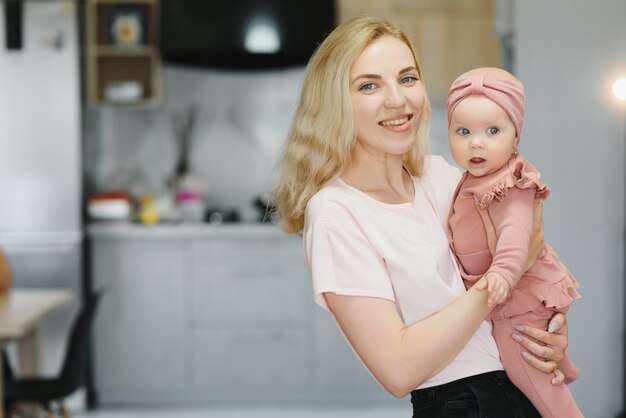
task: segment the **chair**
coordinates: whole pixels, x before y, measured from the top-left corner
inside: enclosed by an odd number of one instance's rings
[[[8,260],[5,253],[0,248],[0,297],[7,295],[10,290],[11,284],[11,268]]]
[[[85,301],[73,324],[70,335],[67,350],[60,374],[53,378],[19,378],[14,376],[9,365],[6,352],[2,352],[5,371],[4,375],[5,395],[5,404],[10,412],[11,404],[20,401],[36,402],[43,406],[50,418],[56,415],[52,407],[55,402],[62,416],[66,418],[70,416],[67,410],[63,405],[63,399],[70,395],[80,387],[86,383],[86,374],[88,363],[89,338],[95,312],[102,293],[92,293]]]

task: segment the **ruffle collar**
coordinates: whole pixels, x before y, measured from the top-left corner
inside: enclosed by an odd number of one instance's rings
[[[502,168],[495,172],[482,177],[472,177],[468,176],[467,171],[464,175],[464,191],[472,194],[477,197],[478,205],[482,208],[487,208],[494,199],[501,200],[506,197],[508,189],[515,187],[522,189],[527,189],[531,188],[535,189],[535,199],[546,199],[550,194],[549,188],[541,179],[541,175],[530,162],[526,161],[519,154],[509,160]]]

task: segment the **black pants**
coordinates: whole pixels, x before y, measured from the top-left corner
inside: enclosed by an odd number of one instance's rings
[[[462,379],[438,386],[411,391],[411,401],[413,405],[413,418],[450,418],[454,417],[473,418],[541,418],[539,414],[531,403],[520,390],[511,383],[504,371],[495,371]]]

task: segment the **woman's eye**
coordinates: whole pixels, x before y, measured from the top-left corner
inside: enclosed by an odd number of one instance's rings
[[[371,91],[375,89],[376,87],[377,86],[373,83],[364,83],[359,89],[359,90],[366,91]]]
[[[403,78],[400,81],[401,84],[408,84],[418,80],[419,79],[413,76],[407,76]]]
[[[470,131],[466,128],[459,128],[457,131],[458,134],[462,136],[466,136],[470,134]]]
[[[499,129],[495,127],[491,127],[487,129],[487,133],[491,135],[494,135],[498,133],[499,131]]]

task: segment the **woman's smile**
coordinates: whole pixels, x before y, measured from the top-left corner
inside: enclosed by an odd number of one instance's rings
[[[379,122],[379,125],[386,127],[399,127],[405,124],[410,120],[411,120],[413,116],[412,114],[408,114],[400,117],[389,119],[384,120]]]

